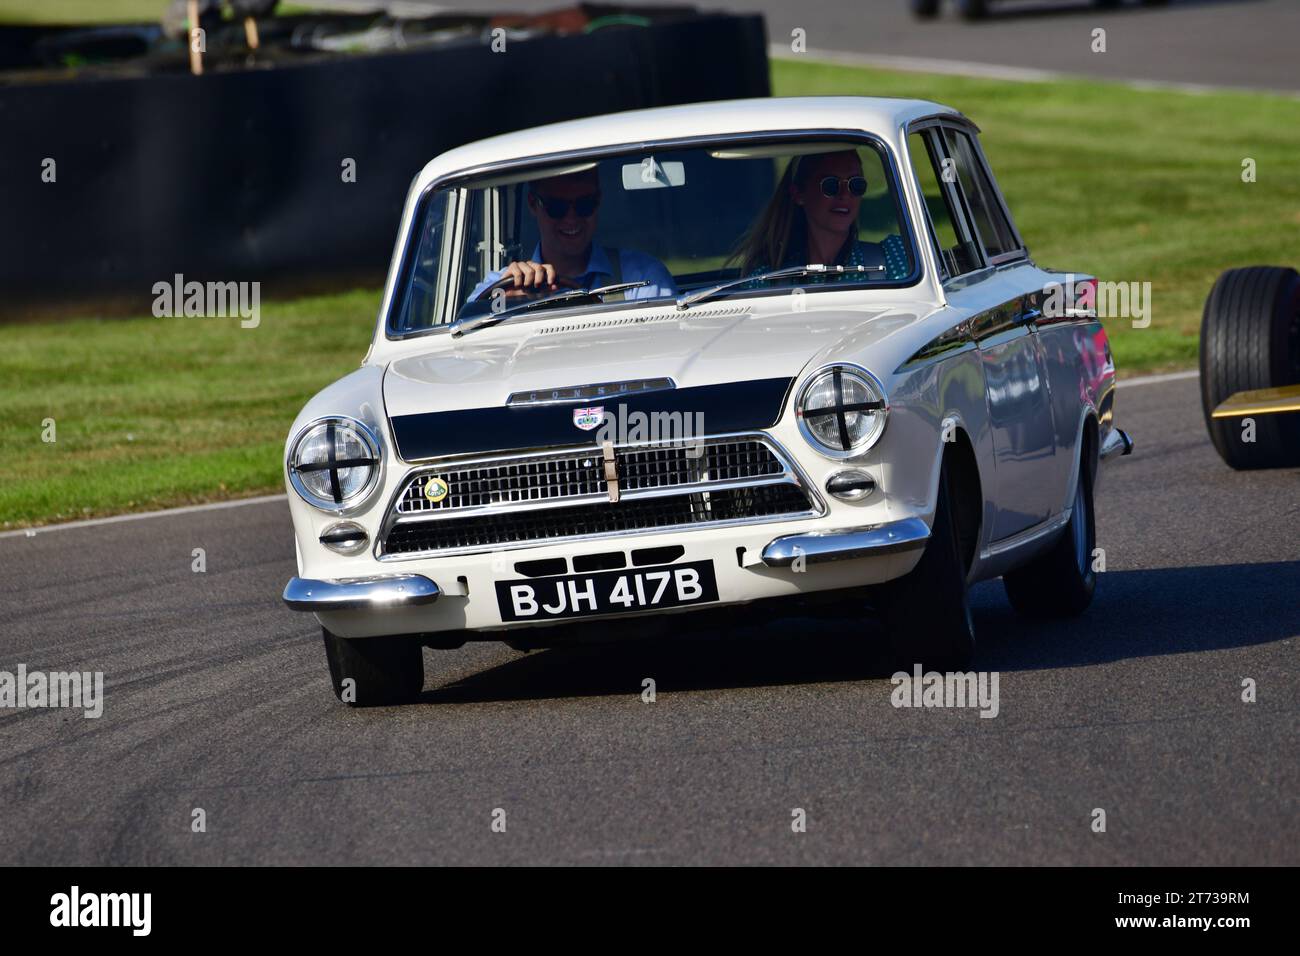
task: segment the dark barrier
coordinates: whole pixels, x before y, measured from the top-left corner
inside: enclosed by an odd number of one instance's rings
[[[585,34],[510,41],[504,54],[478,44],[203,75],[161,75],[0,87],[0,320],[59,312],[149,311],[153,284],[178,274],[204,281],[261,280],[263,297],[380,282],[387,266],[407,185],[428,160],[451,147],[499,133],[556,121],[634,108],[769,94],[765,32],[758,16],[695,15],[639,27],[614,27]],[[343,182],[343,160],[356,160],[356,182]],[[48,158],[54,161],[54,182],[42,181]]]

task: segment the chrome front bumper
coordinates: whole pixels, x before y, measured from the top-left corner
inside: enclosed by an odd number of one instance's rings
[[[365,609],[383,609],[432,604],[441,595],[437,584],[425,576],[416,574],[397,574],[330,581],[293,577],[284,589],[283,600],[293,610],[313,612]]]
[[[930,535],[930,529],[921,519],[913,517],[873,527],[846,529],[790,535],[776,538],[765,547],[762,554],[762,561],[766,566],[775,568],[792,566],[801,556],[806,563],[853,559],[923,549]]]

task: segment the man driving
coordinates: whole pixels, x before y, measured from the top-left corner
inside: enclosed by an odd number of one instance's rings
[[[471,302],[507,276],[513,279],[513,285],[504,287],[507,298],[550,293],[564,287],[591,289],[620,283],[648,281],[647,285],[627,290],[628,299],[645,299],[677,295],[673,278],[665,266],[652,256],[634,250],[605,247],[594,243],[601,195],[597,169],[593,168],[530,182],[526,206],[537,221],[540,238],[530,261],[513,261],[503,269],[492,272],[475,287],[469,298]]]

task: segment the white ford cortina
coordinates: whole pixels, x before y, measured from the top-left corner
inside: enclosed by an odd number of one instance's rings
[[[899,664],[963,670],[974,652],[967,586],[1000,575],[1017,610],[1045,616],[1082,613],[1095,588],[1093,491],[1098,463],[1133,447],[1113,422],[1114,362],[1092,305],[1093,279],[1042,270],[1031,260],[983,155],[975,125],[952,109],[922,101],[838,97],[736,101],[623,113],[510,134],[452,150],[431,162],[411,185],[372,344],[361,368],[321,391],[296,419],[285,452],[299,568],[283,599],[321,621],[332,680],[340,699],[362,705],[406,700],[423,686],[423,650],[494,638],[522,648],[678,628],[671,615],[756,602],[805,604],[832,599],[878,613]]]

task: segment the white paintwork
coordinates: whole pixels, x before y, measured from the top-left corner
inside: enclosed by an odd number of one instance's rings
[[[712,559],[724,603],[882,582],[909,572],[920,552],[808,565],[806,572],[766,568],[756,557],[773,538],[787,534],[872,526],[915,516],[931,523],[944,448],[943,423],[953,422],[969,440],[978,465],[984,509],[971,580],[995,576],[1049,543],[1074,495],[1081,438],[1092,420],[1105,432],[1112,424],[1098,407],[1115,383],[1109,355],[1079,323],[1045,328],[1018,345],[969,349],[915,368],[899,369],[921,346],[980,312],[1058,278],[1024,259],[947,290],[940,281],[931,245],[921,240],[924,279],[909,289],[810,290],[799,312],[787,296],[744,296],[697,305],[682,313],[662,304],[626,303],[600,309],[598,320],[573,311],[545,312],[454,338],[442,331],[398,340],[388,340],[383,326],[417,198],[443,176],[508,161],[529,162],[559,151],[731,133],[836,129],[872,132],[887,145],[903,178],[905,206],[919,238],[924,208],[907,157],[906,125],[915,118],[956,112],[926,101],[835,97],[715,103],[627,113],[526,130],[462,147],[434,159],[416,178],[408,197],[374,341],[363,367],[319,393],[299,415],[289,438],[308,422],[329,415],[356,417],[371,427],[384,441],[384,470],[374,495],[348,516],[375,537],[411,465],[396,458],[387,417],[421,412],[501,406],[511,392],[670,376],[681,387],[778,376],[796,377],[783,417],[767,433],[789,453],[828,506],[822,517],[617,538],[619,550],[681,543],[687,561]],[[345,637],[457,630],[501,631],[493,582],[516,577],[514,561],[607,550],[600,540],[461,555],[377,560],[371,552],[344,558],[320,546],[317,536],[338,518],[313,508],[289,489],[302,577],[331,579],[397,572],[425,574],[445,588],[437,604],[400,610],[319,614],[323,625]],[[891,406],[888,426],[877,445],[847,463],[820,456],[801,438],[793,412],[794,399],[809,374],[835,360],[870,369],[884,384]],[[841,502],[821,492],[829,475],[847,466],[867,471],[878,483],[875,492],[856,502]],[[985,384],[989,375],[1016,375],[992,396]]]

